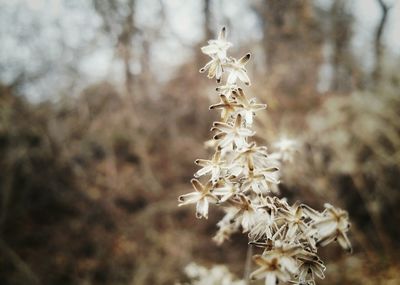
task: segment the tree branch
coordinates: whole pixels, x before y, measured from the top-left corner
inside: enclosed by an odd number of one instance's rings
[[[387,21],[389,11],[391,7],[382,0],[377,0],[378,3],[382,13],[382,15],[377,28],[376,30],[374,43],[375,57],[375,65],[373,73],[373,77],[376,82],[381,80],[382,67],[383,49],[382,38]]]

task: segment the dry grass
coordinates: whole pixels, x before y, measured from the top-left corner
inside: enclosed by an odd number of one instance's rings
[[[195,84],[187,72],[187,81],[178,80],[170,84],[159,99],[142,98],[133,103],[109,84],[103,83],[86,90],[78,100],[55,104],[31,105],[22,99],[12,96],[6,87],[0,87],[0,166],[1,207],[0,284],[152,284],[172,284],[183,277],[181,269],[191,261],[209,265],[213,263],[227,263],[235,274],[241,277],[247,247],[246,240],[237,235],[220,249],[210,240],[216,230],[215,223],[221,214],[213,210],[208,221],[196,221],[191,208],[177,208],[176,196],[186,192],[190,186],[188,182],[196,168],[192,162],[195,158],[209,156],[202,145],[213,119],[207,111],[208,101],[201,93],[205,93],[202,81],[196,88],[187,88],[187,84]],[[323,252],[329,258],[327,279],[319,284],[397,284],[399,280],[399,268],[396,260],[399,237],[395,207],[398,200],[398,159],[389,165],[383,152],[390,149],[386,144],[393,144],[393,149],[398,151],[398,141],[376,140],[377,147],[366,145],[367,150],[377,150],[371,154],[362,148],[363,141],[351,128],[348,121],[365,123],[365,112],[380,102],[385,105],[382,114],[396,113],[397,107],[390,98],[369,95],[362,98],[372,103],[361,104],[352,97],[328,100],[315,120],[334,120],[334,130],[339,130],[349,137],[351,149],[333,141],[340,137],[326,130],[322,140],[321,131],[312,126],[303,133],[304,148],[286,175],[282,190],[293,200],[300,196],[306,202],[316,205],[331,199],[349,210],[354,227],[352,239],[356,246],[354,256],[336,255],[333,250]],[[291,130],[295,134],[297,126],[284,121],[273,106],[267,118],[261,118],[259,129],[277,122],[279,127],[264,132],[270,140],[281,130]],[[399,129],[396,121],[377,120],[374,113],[367,116],[371,122],[379,123],[373,130],[392,131],[398,139]],[[354,171],[339,173],[336,163],[353,166]],[[301,125],[308,126],[302,112],[297,118]],[[337,99],[343,107],[331,107]],[[292,102],[286,113],[297,106]],[[334,159],[352,159],[343,163]],[[349,155],[336,156],[345,150]]]

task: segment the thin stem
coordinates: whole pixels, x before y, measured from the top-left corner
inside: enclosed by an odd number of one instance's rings
[[[244,277],[245,283],[246,285],[250,284],[250,280],[251,264],[251,260],[253,253],[253,246],[250,244],[249,243],[247,251],[245,264]]]

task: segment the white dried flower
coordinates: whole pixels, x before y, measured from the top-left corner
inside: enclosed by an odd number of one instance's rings
[[[254,262],[260,267],[250,275],[252,280],[265,279],[265,285],[276,285],[279,281],[286,282],[290,280],[291,276],[296,270],[295,263],[291,262],[286,262],[278,256],[274,255],[255,255],[253,258]]]
[[[211,105],[209,109],[211,110],[216,109],[221,109],[221,119],[225,122],[227,122],[230,117],[234,114],[236,110],[237,110],[242,106],[233,101],[229,101],[226,95],[222,94],[220,96],[221,101],[219,103]]]
[[[212,131],[217,131],[217,133],[214,137],[214,139],[219,141],[219,148],[227,148],[231,149],[231,148],[235,149],[236,148],[241,149],[247,145],[246,138],[254,135],[256,133],[249,129],[242,126],[242,119],[241,115],[237,115],[235,122],[232,125],[230,124],[219,122],[215,122],[213,125]]]
[[[233,199],[232,198],[231,203],[237,210],[234,217],[235,217],[240,224],[243,230],[243,232],[248,232],[257,222],[257,215],[258,217],[257,208],[252,204],[251,200],[244,195],[238,195],[237,199]]]
[[[208,213],[209,203],[217,203],[218,199],[209,191],[212,189],[212,184],[210,180],[206,185],[201,184],[197,179],[192,179],[191,182],[193,186],[196,191],[180,196],[179,199],[180,204],[178,206],[186,205],[189,204],[196,203],[196,218],[203,218],[201,217],[208,218]]]
[[[351,244],[348,238],[346,232],[350,229],[350,224],[348,220],[348,216],[347,212],[340,209],[334,207],[327,203],[324,205],[326,209],[319,219],[317,219],[313,225],[318,231],[318,237],[319,235],[318,244],[324,246],[330,243],[335,240],[337,240],[341,247],[347,251],[351,252],[352,250]]]
[[[200,69],[200,73],[203,73],[208,70],[208,75],[206,76],[211,79],[215,77],[218,83],[219,82],[220,82],[222,75],[224,71],[223,66],[224,63],[222,62],[220,58],[216,57],[212,57],[212,58],[205,66]]]
[[[318,256],[314,254],[310,254],[308,258],[299,258],[300,262],[299,269],[299,276],[298,278],[301,283],[306,284],[310,284],[315,281],[315,276],[316,276],[321,279],[325,279],[324,272],[326,268],[323,263],[318,257]]]
[[[258,146],[253,142],[247,146],[242,149],[237,151],[237,154],[234,160],[234,162],[243,166],[249,171],[255,168],[265,168],[267,165],[268,155],[267,148],[263,146]]]
[[[218,230],[216,234],[213,238],[214,241],[219,245],[221,245],[224,241],[229,239],[232,234],[238,232],[239,230],[240,224],[238,220],[235,217],[238,211],[235,207],[227,207],[224,209],[226,213],[224,217],[217,223]]]
[[[276,173],[278,169],[274,167],[272,168],[250,170],[247,176],[243,178],[243,191],[245,192],[251,190],[256,194],[264,196],[271,192],[271,188],[268,183],[276,184],[280,182],[276,178]]]
[[[275,143],[274,142],[274,146],[277,150],[277,152],[273,154],[273,157],[278,160],[285,162],[287,161],[292,162],[295,154],[299,147],[299,142],[295,140],[286,138],[281,138],[280,140]]]
[[[242,57],[238,60],[234,58],[230,58],[230,60],[226,68],[229,73],[227,81],[228,84],[235,84],[237,80],[238,79],[248,86],[250,85],[250,80],[247,74],[247,71],[245,67],[251,56],[250,53],[248,53]]]
[[[232,46],[232,43],[228,42],[226,39],[226,29],[227,28],[223,27],[220,32],[217,40],[210,40],[208,41],[208,45],[201,48],[201,51],[205,54],[211,56],[215,56],[222,61],[226,59],[227,54],[226,54],[228,49]]]
[[[259,111],[260,110],[266,109],[267,105],[265,104],[260,104],[256,103],[256,98],[248,99],[241,88],[236,89],[238,90],[233,90],[232,92],[232,96],[237,104],[238,104],[243,108],[239,109],[239,113],[243,116],[247,125],[251,125],[253,122],[253,117],[255,116],[255,112]]]
[[[207,218],[210,203],[222,206],[227,214],[217,223],[218,231],[213,239],[217,244],[221,244],[234,233],[241,231],[248,234],[249,242],[253,245],[262,250],[262,254],[254,255],[253,260],[259,266],[251,275],[251,279],[265,279],[265,285],[276,285],[278,281],[294,284],[315,284],[315,277],[324,278],[325,267],[317,254],[319,246],[324,246],[335,240],[346,250],[351,251],[351,246],[347,234],[350,225],[347,212],[336,208],[329,204],[325,204],[325,210],[321,213],[304,204],[297,203],[290,205],[285,198],[278,198],[280,177],[280,170],[286,161],[292,161],[294,153],[298,150],[298,141],[285,138],[274,144],[277,151],[271,154],[265,146],[259,146],[249,140],[256,134],[251,128],[256,112],[266,108],[265,104],[256,103],[255,98],[249,99],[237,83],[238,79],[246,85],[251,85],[245,67],[250,58],[250,53],[238,60],[227,56],[226,52],[231,45],[226,39],[226,29],[223,28],[217,40],[210,40],[201,50],[211,57],[211,61],[202,68],[201,72],[208,70],[208,77],[221,81],[225,70],[229,73],[225,84],[216,88],[220,101],[210,106],[211,110],[221,110],[221,121],[214,123],[211,130],[216,132],[212,141],[207,142],[207,146],[214,148],[215,153],[211,160],[199,159],[195,163],[202,167],[195,174],[196,178],[208,179],[205,185],[195,179],[191,180],[195,191],[179,197],[180,205],[196,204],[196,218]],[[215,267],[210,270],[193,266],[187,269],[189,274],[195,279],[192,284],[198,285],[221,284],[244,284],[242,280],[234,281],[223,267]]]
[[[230,272],[226,266],[220,265],[215,265],[209,269],[202,266],[200,266],[195,263],[191,263],[185,267],[185,271],[186,275],[191,279],[191,285],[245,285],[245,281],[235,279],[234,275]]]
[[[233,91],[238,89],[238,87],[235,82],[235,84],[229,84],[221,85],[217,87],[216,86],[216,91],[219,93],[224,95],[227,96],[228,99],[231,99],[231,96]]]
[[[193,175],[197,178],[205,175],[209,173],[211,174],[211,179],[213,183],[216,183],[220,176],[221,170],[222,172],[225,167],[224,165],[225,161],[221,160],[221,151],[217,150],[214,155],[212,159],[213,160],[196,159],[195,163],[203,168],[200,169]]]
[[[221,203],[226,201],[231,198],[235,195],[239,194],[241,191],[239,183],[233,182],[227,179],[221,179],[212,191],[213,194],[219,197],[219,200]]]
[[[264,239],[268,240],[272,240],[273,236],[273,234],[277,229],[277,225],[275,219],[275,215],[274,211],[270,211],[270,213],[264,210],[260,209],[259,208],[258,213],[257,221],[253,228],[250,230],[249,237],[252,241]]]

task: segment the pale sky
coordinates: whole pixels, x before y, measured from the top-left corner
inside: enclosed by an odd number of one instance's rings
[[[68,74],[62,68],[70,59],[67,50],[82,45],[88,50],[79,61],[78,68],[85,78],[84,85],[107,78],[117,82],[123,78],[121,64],[116,58],[112,44],[107,38],[102,39],[97,32],[101,24],[101,20],[95,12],[90,9],[90,1],[70,0],[66,1],[56,0],[0,0],[0,62],[3,68],[0,67],[0,76],[3,81],[11,80],[18,65],[27,70],[35,71],[35,67],[39,70],[43,60],[58,63],[44,82],[39,82],[29,90],[23,90],[35,100],[53,95],[44,93],[54,81],[61,89]],[[159,71],[159,80],[166,80],[174,69],[191,56],[193,51],[190,46],[202,39],[202,0],[138,0],[137,12],[137,25],[144,27],[156,25],[159,20],[157,14],[160,9],[159,1],[164,1],[169,29],[165,28],[165,36],[152,45],[152,66]],[[231,38],[234,44],[261,39],[262,34],[257,28],[257,18],[247,7],[249,0],[219,0],[212,2],[215,11],[214,20],[217,27],[223,25],[227,19],[231,25]],[[373,63],[371,39],[380,17],[380,10],[376,0],[354,0],[349,2],[353,9],[356,19],[353,44],[358,56],[366,58],[362,61],[367,69]],[[384,42],[388,52],[400,56],[400,0],[385,0],[392,5],[384,36]],[[320,6],[329,8],[331,0],[316,0]],[[60,36],[67,46],[59,46]],[[28,40],[30,47],[21,45],[24,40]],[[31,33],[34,27],[38,27],[38,34]],[[133,66],[134,71],[140,72],[140,66]],[[96,46],[90,45],[96,38]],[[16,33],[24,38],[15,38]],[[35,56],[30,53],[33,49]]]

